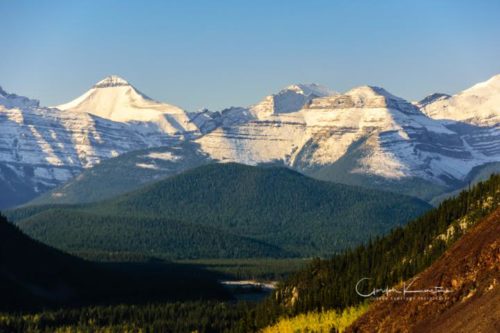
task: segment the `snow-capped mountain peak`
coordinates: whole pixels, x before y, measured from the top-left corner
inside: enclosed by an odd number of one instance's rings
[[[326,87],[316,84],[293,84],[283,89],[277,93],[266,97],[260,102],[250,107],[250,111],[256,118],[260,119],[268,117],[272,115],[295,112],[304,108],[309,102],[315,98],[336,95],[337,93]]]
[[[390,93],[383,88],[375,86],[365,85],[363,86],[356,87],[352,89],[345,93],[345,95],[356,96],[360,97],[361,98],[372,98],[380,96],[383,97],[390,99],[402,99]]]
[[[484,90],[492,91],[490,90],[492,90],[496,92],[500,91],[500,74],[498,74],[485,81],[478,83],[467,89],[462,92],[462,93],[483,92],[484,94]]]
[[[440,99],[428,104],[421,106],[421,110],[429,116],[436,119],[446,119],[465,122],[476,125],[485,126],[497,126],[500,122],[500,75],[496,75],[491,78],[483,82],[477,84],[447,99]]]
[[[390,93],[383,88],[371,86],[361,86],[352,89],[343,94],[338,94],[314,99],[305,107],[309,109],[323,109],[327,110],[350,109],[392,109],[400,111],[407,114],[421,114],[417,107],[405,100]]]
[[[110,120],[121,121],[136,120],[134,119],[123,119],[123,110],[132,104],[142,104],[143,100],[148,103],[150,99],[137,90],[124,79],[115,75],[111,75],[93,85],[92,88],[79,97],[67,103],[55,107],[61,110],[68,110],[82,112],[91,113]]]
[[[97,83],[93,86],[96,88],[119,87],[117,86],[130,86],[129,82],[128,82],[124,79],[116,75],[110,75]]]
[[[297,93],[308,96],[314,95],[317,97],[321,97],[333,95],[338,94],[337,92],[325,86],[314,83],[310,84],[293,84],[287,87],[279,92],[290,91],[294,91]]]
[[[155,101],[144,95],[124,79],[116,75],[112,75],[105,78],[97,83],[88,91],[71,102],[56,107],[65,111],[90,113],[106,119],[118,122],[133,123],[143,123],[143,130],[151,131],[159,128],[163,132],[170,135],[177,135],[189,132],[197,131],[196,126],[190,122],[188,115],[184,110],[176,106]]]

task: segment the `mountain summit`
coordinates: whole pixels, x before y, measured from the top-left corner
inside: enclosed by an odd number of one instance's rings
[[[383,109],[392,109],[392,110],[404,113],[417,115],[422,113],[417,110],[419,109],[407,101],[390,93],[383,88],[372,86],[361,86],[352,89],[343,94],[335,94],[320,98],[314,99],[307,107],[311,109],[329,109],[333,110],[344,109],[361,109],[359,108],[374,109],[378,108]]]
[[[250,107],[250,111],[256,118],[261,119],[273,115],[284,113],[289,113],[299,111],[315,98],[336,95],[337,93],[326,87],[314,83],[312,84],[294,84],[287,87],[275,94],[267,96],[260,102]]]
[[[154,127],[169,135],[181,135],[191,132],[197,132],[196,126],[190,122],[187,113],[182,109],[176,106],[155,101],[141,93],[124,79],[118,76],[113,75],[105,78],[97,83],[89,90],[79,97],[68,103],[57,106],[57,108],[64,111],[81,112],[93,114],[106,119],[119,122],[149,123],[147,127]]]
[[[421,110],[429,116],[436,119],[445,119],[459,121],[481,126],[497,126],[500,122],[500,74],[492,77],[488,80],[477,84],[449,98],[439,99],[432,103],[424,105]]]
[[[130,86],[130,84],[124,79],[116,75],[112,75],[105,78],[94,85],[95,88],[104,88],[111,87],[126,86]]]

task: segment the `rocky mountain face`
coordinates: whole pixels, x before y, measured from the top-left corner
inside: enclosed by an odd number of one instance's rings
[[[498,157],[500,153],[500,75],[496,75],[488,80],[477,84],[472,87],[452,96],[443,95],[429,102],[425,99],[417,104],[423,112],[433,119],[440,120],[448,128],[459,134],[465,147],[470,150],[477,166],[491,164],[498,161]],[[500,170],[497,166],[496,171]]]
[[[353,89],[345,93],[314,98],[308,101],[298,110],[284,113],[274,112],[260,112],[260,116],[234,126],[221,126],[196,140],[204,151],[214,158],[223,161],[234,161],[253,164],[275,161],[292,167],[318,178],[367,185],[366,177],[378,180],[397,182],[416,179],[445,188],[463,180],[474,167],[500,160],[498,129],[466,123],[436,120],[423,113],[419,107],[389,93],[382,88],[365,86]],[[441,101],[428,101],[427,108]],[[374,181],[370,184],[375,187],[380,186],[380,182]]]
[[[316,84],[297,84],[289,86],[275,94],[267,96],[263,100],[256,104],[248,107],[233,107],[227,108],[219,112],[215,112],[204,109],[197,113],[192,114],[192,122],[196,124],[203,134],[208,133],[220,127],[229,127],[243,124],[253,120],[264,119],[269,116],[299,111],[303,108],[315,98],[329,96],[337,94],[337,93],[323,86]]]
[[[299,84],[290,86],[249,107],[232,107],[219,112],[205,110],[189,113],[177,107],[150,99],[120,77],[110,76],[94,85],[90,90],[73,101],[54,108],[40,107],[37,101],[0,91],[0,176],[5,187],[23,193],[22,198],[13,200],[2,197],[0,208],[22,202],[73,177],[103,160],[134,150],[163,146],[174,147],[183,142],[192,142],[201,155],[218,162],[236,162],[253,165],[273,163],[288,166],[316,178],[370,187],[386,189],[417,196],[427,200],[465,184],[482,168],[500,162],[500,75],[455,95],[434,94],[414,105],[378,87],[362,86],[341,94],[315,84]]]

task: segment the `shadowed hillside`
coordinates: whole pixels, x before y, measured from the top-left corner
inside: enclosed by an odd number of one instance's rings
[[[139,302],[161,300],[190,299],[226,297],[226,295],[216,282],[215,277],[211,274],[194,268],[181,265],[155,263],[145,264],[96,264],[66,254],[29,238],[0,215],[0,310],[32,309],[50,306],[124,302]]]

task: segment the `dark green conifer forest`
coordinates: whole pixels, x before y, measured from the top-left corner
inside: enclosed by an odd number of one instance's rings
[[[71,253],[84,252],[91,254],[125,252],[139,255],[172,259],[229,258],[274,258],[328,256],[366,241],[371,237],[389,232],[393,227],[402,225],[430,209],[430,205],[418,199],[392,193],[315,180],[283,167],[257,167],[229,163],[206,165],[160,181],[133,192],[102,202],[80,205],[67,205],[29,206],[6,212],[8,217],[30,236],[45,243]]]

